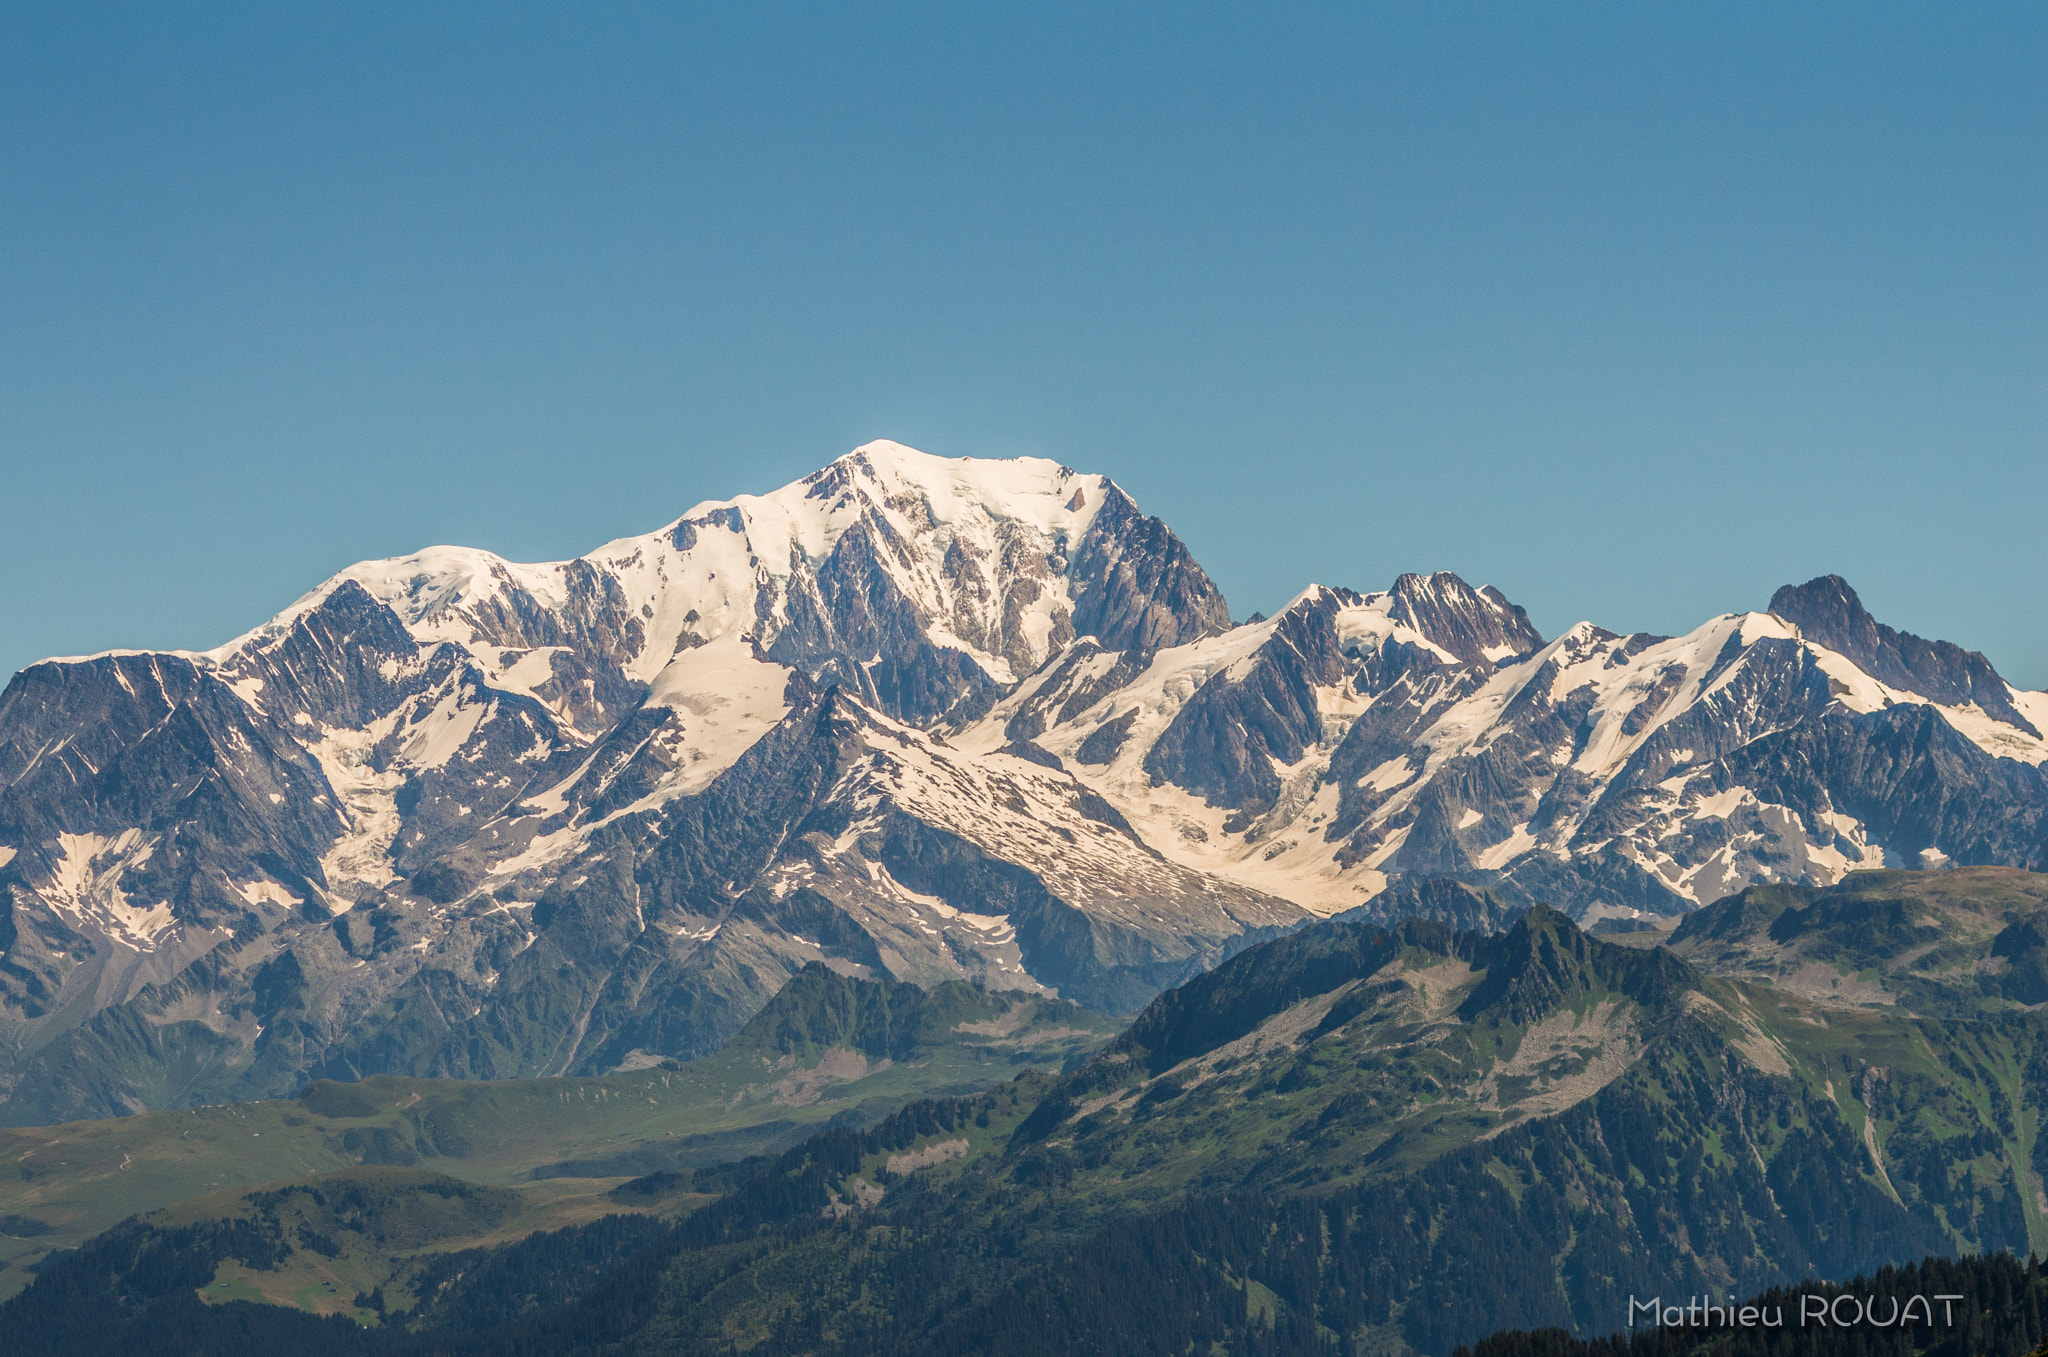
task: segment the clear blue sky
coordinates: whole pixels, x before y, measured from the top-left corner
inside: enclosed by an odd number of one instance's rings
[[[695,6],[0,4],[0,674],[52,652],[217,645],[350,561],[451,541],[544,560],[658,525],[699,499],[772,488],[875,436],[953,455],[1041,454],[1112,475],[1183,535],[1245,616],[1314,581],[1382,588],[1398,571],[1447,568],[1506,589],[1549,635],[1585,616],[1617,630],[1681,631],[1827,570],[1847,576],[1883,621],[1981,649],[2023,687],[2048,679],[2048,5],[1702,4]]]

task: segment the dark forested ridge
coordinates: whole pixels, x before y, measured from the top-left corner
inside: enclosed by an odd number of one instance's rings
[[[1539,907],[1499,934],[1457,933],[1434,921],[1337,920],[1255,947],[1155,1002],[1123,1036],[1071,1073],[1035,1072],[973,1096],[926,1098],[868,1126],[829,1126],[800,1145],[741,1163],[651,1173],[611,1192],[623,1215],[432,1258],[374,1296],[375,1330],[192,1302],[219,1266],[273,1270],[322,1247],[320,1232],[256,1219],[290,1193],[254,1194],[251,1220],[131,1222],[48,1264],[36,1284],[0,1310],[0,1351],[116,1352],[139,1327],[197,1336],[232,1321],[305,1349],[448,1354],[926,1354],[1389,1354],[1572,1357],[1628,1324],[1631,1298],[1754,1295],[1814,1278],[1874,1277],[1896,1290],[1953,1265],[1983,1317],[1956,1356],[2030,1351],[2040,1336],[2037,1271],[2010,1261],[2040,1244],[2048,1153],[2048,1016],[2018,1005],[1918,1015],[1897,1004],[1829,1005],[1786,988],[1712,973],[1666,948],[1606,942]],[[870,995],[812,976],[770,1047],[845,1042],[910,1055],[957,1019],[946,996]],[[1832,925],[1824,912],[1776,930],[1806,949]],[[1896,1330],[1842,1352],[1914,1352]],[[1740,933],[1751,961],[1784,911]],[[1771,1353],[1803,1350],[1799,1334],[1779,1334]]]
[[[1813,1283],[1769,1290],[1740,1303],[1718,1296],[1723,1313],[1709,1316],[1703,1307],[1691,1320],[1669,1327],[1653,1324],[1645,1314],[1637,1328],[1589,1341],[1559,1329],[1503,1331],[1457,1351],[1454,1357],[1690,1357],[1711,1352],[1714,1357],[1771,1357],[1796,1352],[1802,1357],[2020,1357],[2041,1351],[2048,1332],[2048,1280],[2039,1261],[2001,1254],[1953,1259],[1933,1258],[1836,1283]],[[1812,1297],[1851,1322],[1826,1322]],[[1709,1297],[1662,1298],[1683,1307]],[[1931,1302],[1915,1309],[1913,1297]]]

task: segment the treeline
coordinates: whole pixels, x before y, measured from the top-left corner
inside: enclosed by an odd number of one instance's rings
[[[197,1290],[211,1282],[220,1263],[232,1260],[257,1268],[276,1265],[288,1248],[274,1232],[251,1220],[207,1222],[174,1230],[155,1229],[130,1220],[94,1238],[78,1249],[49,1257],[32,1285],[0,1307],[0,1354],[46,1354],[50,1357],[232,1357],[251,1352],[290,1352],[295,1357],[356,1357],[376,1350],[377,1337],[342,1317],[320,1318],[299,1310],[242,1302],[211,1306],[200,1301]]]
[[[47,1354],[51,1357],[231,1357],[260,1352],[289,1352],[295,1357],[357,1357],[387,1348],[389,1339],[342,1316],[318,1317],[296,1309],[245,1302],[207,1305],[197,1297],[223,1263],[236,1262],[258,1271],[273,1269],[295,1252],[291,1234],[279,1220],[275,1209],[294,1195],[319,1196],[315,1189],[298,1186],[252,1197],[253,1215],[164,1229],[137,1218],[125,1221],[74,1249],[47,1257],[32,1285],[0,1307],[0,1354]],[[342,1185],[328,1188],[340,1209],[362,1209],[361,1188]],[[444,1184],[426,1184],[422,1190],[473,1193],[479,1189],[449,1180]],[[327,1254],[332,1241],[300,1231],[299,1242]]]

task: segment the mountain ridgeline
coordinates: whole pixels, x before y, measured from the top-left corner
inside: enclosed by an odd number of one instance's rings
[[[1886,628],[1833,576],[1778,592],[1767,611],[1726,614],[1681,637],[1615,634],[1584,622],[1547,641],[1503,592],[1444,573],[1402,575],[1380,593],[1312,585],[1273,616],[1239,623],[1187,547],[1108,478],[1037,460],[947,459],[875,442],[778,491],[713,502],[572,561],[529,565],[454,546],[349,567],[246,635],[207,652],[121,652],[31,665],[0,691],[0,1124],[27,1125],[291,1095],[313,1079],[590,1077],[714,1053],[807,964],[933,988],[951,981],[1049,995],[1121,1017],[1251,945],[1359,908],[1388,923],[1418,907],[1460,928],[1495,928],[1540,901],[1593,928],[1649,928],[1754,886],[1825,888],[1863,869],[2048,865],[2048,695],[2013,690],[1982,656]]]

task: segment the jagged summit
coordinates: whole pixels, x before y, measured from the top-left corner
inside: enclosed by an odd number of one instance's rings
[[[2041,732],[2014,707],[2009,687],[1984,656],[1944,641],[1929,641],[1876,622],[1844,579],[1831,573],[1798,586],[1787,585],[1774,592],[1768,611],[1795,624],[1811,640],[1843,656],[1878,682],[1950,707],[1975,705],[1986,715],[2039,737]]]
[[[1530,623],[1525,610],[1511,603],[1499,590],[1487,585],[1475,591],[1453,572],[1439,572],[1429,575],[1403,574],[1391,588],[1390,617],[1422,634],[1467,663],[1482,661],[1494,662],[1538,649],[1544,640]]]
[[[572,561],[517,565],[485,551],[447,546],[346,568],[257,630],[204,657],[230,670],[353,584],[393,611],[417,641],[460,645],[494,686],[538,697],[586,733],[609,725],[688,650],[724,641],[818,680],[847,683],[893,714],[922,721],[983,702],[1086,634],[1114,647],[1176,645],[1229,627],[1225,599],[1177,539],[1110,480],[1040,459],[941,458],[880,440],[774,492],[701,503],[658,530],[608,543]]]

